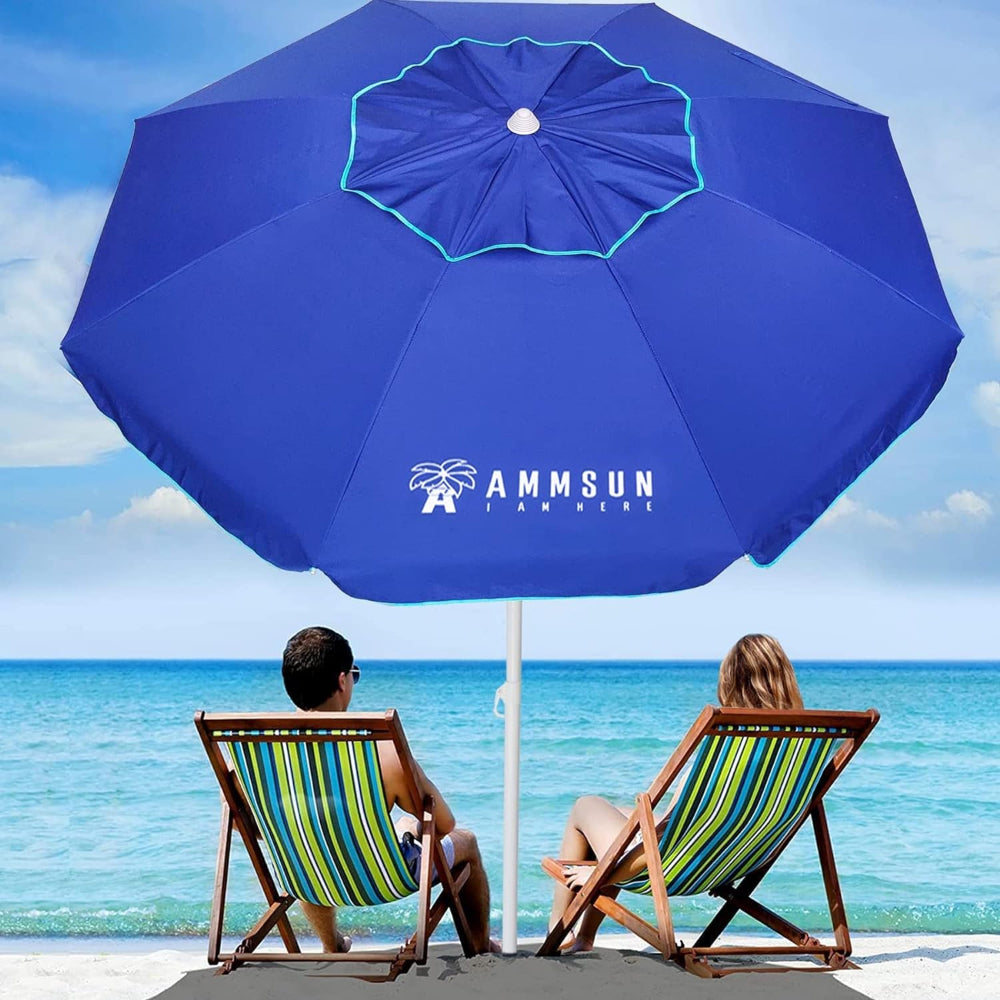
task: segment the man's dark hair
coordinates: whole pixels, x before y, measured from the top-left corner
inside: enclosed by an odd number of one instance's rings
[[[345,638],[331,629],[317,626],[300,630],[289,640],[284,651],[282,665],[282,676],[287,694],[297,707],[304,710],[311,710],[325,702],[337,689],[340,676],[350,671],[354,662],[351,647]]]

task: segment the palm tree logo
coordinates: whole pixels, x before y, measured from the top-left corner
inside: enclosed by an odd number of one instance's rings
[[[446,513],[452,514],[456,513],[455,500],[465,489],[474,490],[477,470],[467,460],[454,458],[441,463],[421,462],[413,467],[409,487],[411,491],[422,489],[428,493],[421,513],[426,514],[432,513],[437,507],[443,507]]]

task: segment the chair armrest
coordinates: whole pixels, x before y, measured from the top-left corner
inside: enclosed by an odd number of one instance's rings
[[[422,826],[426,827],[429,821],[433,819],[435,830],[437,829],[437,818],[436,801],[432,795],[428,794],[424,796],[421,808],[421,820]]]

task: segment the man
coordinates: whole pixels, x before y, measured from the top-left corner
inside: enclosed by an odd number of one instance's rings
[[[451,869],[467,861],[470,865],[470,874],[460,894],[478,953],[499,949],[489,938],[489,887],[475,835],[470,831],[456,828],[453,814],[440,792],[415,762],[415,774],[421,801],[412,801],[403,778],[402,767],[394,746],[389,742],[377,742],[377,748],[387,804],[390,810],[397,806],[410,816],[396,828],[402,837],[403,829],[418,837],[423,796],[432,795],[436,805],[436,825]],[[346,712],[360,674],[347,639],[326,627],[310,627],[297,632],[288,642],[283,655],[282,674],[286,691],[295,705],[302,711]],[[300,905],[327,952],[348,951],[351,939],[336,930],[336,909],[300,900]]]

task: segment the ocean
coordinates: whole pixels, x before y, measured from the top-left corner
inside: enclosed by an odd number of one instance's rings
[[[195,936],[207,933],[218,827],[219,794],[191,720],[195,710],[287,710],[278,663],[270,661],[0,662],[0,936],[33,938]],[[1000,663],[928,662],[798,663],[803,698],[811,708],[879,709],[883,720],[827,798],[829,822],[851,927],[859,932],[1000,932]],[[552,887],[537,862],[557,851],[569,806],[581,794],[599,794],[626,806],[650,781],[704,704],[714,701],[717,664],[704,662],[547,662],[524,665],[519,914],[521,936],[543,933]],[[476,830],[494,891],[495,927],[500,930],[503,723],[492,714],[493,694],[505,674],[502,662],[363,661],[353,709],[398,709],[414,753],[449,801],[461,824]],[[760,899],[808,929],[826,930],[829,925],[812,835],[807,826],[761,886]],[[341,926],[362,940],[396,939],[413,927],[414,900],[341,913]],[[260,891],[237,844],[226,925],[230,933],[244,932],[260,913]],[[713,899],[676,899],[675,920],[682,932],[694,930],[714,910]]]

